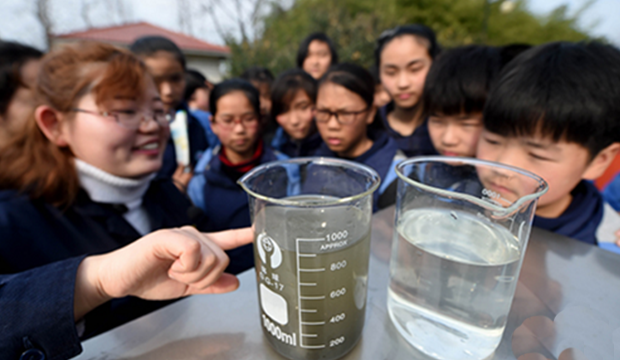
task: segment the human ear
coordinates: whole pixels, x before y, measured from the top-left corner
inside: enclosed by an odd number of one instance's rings
[[[377,109],[374,105],[373,105],[369,111],[368,114],[366,121],[367,126],[368,125],[372,124],[372,123],[374,120]]]
[[[35,121],[40,129],[51,142],[60,147],[68,146],[68,143],[61,125],[61,114],[54,109],[46,105],[42,105],[35,109]]]
[[[210,114],[209,117],[209,121],[211,125],[211,129],[216,136],[219,137],[219,127],[217,123],[215,121],[213,114]]]
[[[590,163],[584,172],[581,178],[588,180],[594,180],[603,175],[603,174],[620,151],[620,143],[616,142],[617,143],[613,143],[599,152]]]

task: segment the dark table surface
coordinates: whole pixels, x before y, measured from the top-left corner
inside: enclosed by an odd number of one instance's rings
[[[497,350],[489,359],[548,360],[584,360],[620,359],[620,256],[577,241],[538,229],[534,229],[528,246],[504,336]],[[254,359],[284,359],[273,350],[264,338],[260,322],[255,271],[251,270],[239,275],[241,284],[238,290],[229,294],[192,296],[82,343],[85,351],[76,359],[173,359],[178,360],[201,359]],[[370,359],[428,359],[401,338],[389,318],[386,305],[394,211],[393,207],[377,213],[373,217],[366,321],[361,341],[343,360]]]

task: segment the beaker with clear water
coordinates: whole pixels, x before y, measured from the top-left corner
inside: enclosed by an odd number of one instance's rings
[[[260,310],[260,319],[266,339],[280,354],[291,359],[337,359],[350,351],[360,338],[364,322],[367,286],[372,208],[372,195],[381,181],[375,171],[363,165],[344,160],[321,158],[299,158],[265,164],[254,169],[238,181],[248,194],[255,239],[254,248]]]
[[[492,354],[501,340],[516,287],[519,273],[529,236],[538,198],[547,191],[547,184],[542,178],[526,171],[500,164],[473,159],[444,157],[419,157],[402,162],[396,169],[399,178],[392,255],[390,265],[390,281],[388,289],[388,313],[395,326],[407,341],[419,350],[437,359],[482,359]]]

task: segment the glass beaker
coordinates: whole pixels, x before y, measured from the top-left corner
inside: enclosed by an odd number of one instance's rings
[[[261,321],[266,338],[278,353],[291,359],[337,359],[351,350],[359,340],[364,322],[367,285],[372,207],[372,194],[378,187],[380,180],[376,172],[367,166],[343,160],[322,158],[299,158],[268,163],[252,170],[238,181],[248,194],[252,224],[255,234],[254,248]]]
[[[392,322],[405,339],[420,351],[439,359],[483,359],[493,353],[501,340],[516,287],[519,273],[528,240],[538,198],[546,192],[548,187],[543,178],[526,171],[497,163],[467,158],[434,156],[409,159],[395,167],[399,178],[395,218],[395,227],[390,270],[390,282],[388,290],[388,311]]]

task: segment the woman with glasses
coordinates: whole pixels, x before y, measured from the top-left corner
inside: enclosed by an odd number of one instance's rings
[[[429,136],[425,115],[421,100],[426,77],[431,65],[439,50],[433,30],[423,25],[416,24],[401,26],[386,31],[378,38],[375,51],[375,59],[381,83],[393,101],[379,109],[379,113],[389,136],[397,142],[399,148],[408,156],[427,155],[436,153]]]
[[[255,167],[264,163],[287,158],[286,156],[273,150],[263,142],[261,135],[260,116],[260,93],[250,82],[240,79],[229,79],[215,86],[210,95],[209,102],[212,110],[211,121],[212,130],[220,140],[221,145],[205,153],[196,167],[195,174],[188,187],[188,194],[196,206],[202,209],[210,221],[205,230],[210,231],[217,231],[247,227],[251,225],[247,195],[236,182],[240,177]],[[235,274],[255,266],[252,244],[227,252],[231,260],[227,272]]]
[[[154,179],[161,167],[163,154],[169,135],[169,121],[155,84],[142,62],[128,51],[95,42],[61,48],[43,58],[35,89],[38,103],[22,131],[0,150],[0,274],[20,272],[61,260],[83,255],[104,253],[120,248],[155,230],[193,224],[188,213],[199,219],[190,202],[173,184],[170,179]],[[123,299],[119,302],[107,303],[89,314],[86,319],[85,336],[111,327],[162,306],[162,302],[150,302],[133,299]],[[131,310],[111,313],[111,309],[117,309],[123,303]],[[89,324],[97,324],[95,329],[89,328]]]
[[[366,165],[374,169],[380,176],[382,180],[381,186],[374,194],[373,210],[377,210],[395,203],[395,185],[396,175],[394,167],[406,157],[398,148],[396,142],[383,131],[370,128],[378,114],[374,102],[375,84],[372,76],[366,69],[354,64],[342,63],[331,67],[319,82],[315,117],[317,126],[324,143],[317,151],[316,156],[328,156],[352,160]]]

